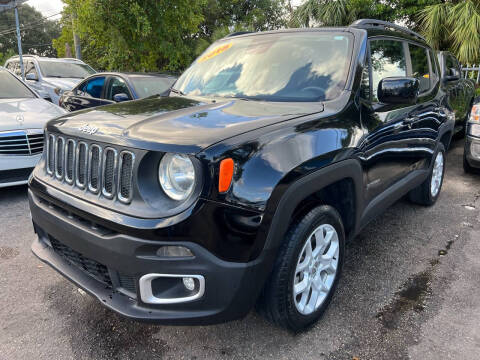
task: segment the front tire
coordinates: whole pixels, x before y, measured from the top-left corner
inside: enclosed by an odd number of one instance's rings
[[[283,242],[271,274],[266,284],[259,303],[259,310],[267,319],[280,326],[296,332],[306,329],[317,321],[323,315],[331,300],[340,276],[344,259],[345,237],[343,224],[340,215],[332,206],[320,206],[310,211],[302,218],[291,225]]]
[[[409,199],[414,203],[426,206],[431,206],[436,202],[440,194],[445,171],[445,147],[440,143],[437,150],[433,158],[433,164],[429,177],[419,186],[409,192]]]

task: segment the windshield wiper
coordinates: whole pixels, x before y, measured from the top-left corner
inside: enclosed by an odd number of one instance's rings
[[[174,88],[170,88],[170,91],[174,93],[179,95],[183,96],[187,95],[185,93],[179,90]]]

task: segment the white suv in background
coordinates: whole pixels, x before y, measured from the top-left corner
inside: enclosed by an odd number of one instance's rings
[[[50,101],[57,105],[61,95],[65,90],[70,90],[78,84],[84,78],[95,73],[95,70],[81,60],[62,58],[62,59],[42,57],[31,55],[24,55],[23,58],[25,70],[26,83],[36,91],[45,99]],[[21,78],[21,71],[19,57],[16,56],[6,60],[5,67]]]

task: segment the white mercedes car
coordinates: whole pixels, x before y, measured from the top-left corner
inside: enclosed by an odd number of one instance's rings
[[[9,71],[4,68],[0,67],[0,188],[8,186],[26,184],[29,176],[34,167],[40,158],[44,147],[44,133],[43,129],[46,122],[51,119],[65,113],[63,109],[43,99]]]

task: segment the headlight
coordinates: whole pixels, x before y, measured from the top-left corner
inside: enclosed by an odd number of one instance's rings
[[[59,89],[58,87],[54,89],[55,94],[59,96],[63,94],[64,90],[60,88]]]
[[[159,181],[164,192],[171,198],[178,201],[185,200],[192,193],[195,182],[195,170],[192,161],[186,155],[166,153],[163,157],[160,162],[158,176],[159,174]]]

